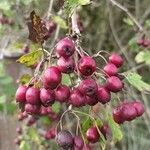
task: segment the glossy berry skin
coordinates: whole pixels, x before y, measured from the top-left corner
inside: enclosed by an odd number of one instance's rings
[[[98,86],[97,97],[99,102],[103,104],[105,104],[110,101],[111,97],[111,94],[109,90],[106,90],[108,89],[103,86]]]
[[[113,110],[113,118],[116,123],[121,124],[125,121],[123,117],[122,116],[121,112],[122,108],[122,106],[119,106]]]
[[[89,76],[93,74],[96,70],[96,63],[94,59],[92,57],[88,56],[83,56],[79,61],[79,70],[81,74],[85,76]]]
[[[73,106],[80,107],[85,105],[86,103],[86,96],[84,95],[76,88],[77,89],[73,89],[71,93],[69,103],[73,105]]]
[[[70,94],[70,90],[68,86],[64,85],[59,85],[55,91],[56,102],[57,101],[58,101],[62,103],[63,102],[67,102],[69,100]]]
[[[97,96],[93,96],[93,97],[86,96],[86,104],[91,105],[89,106],[93,106],[97,104],[98,103],[98,99]]]
[[[29,104],[25,104],[25,109],[26,113],[31,115],[34,114],[39,114],[40,108],[40,106],[36,105]]]
[[[53,91],[49,89],[42,88],[40,91],[40,99],[43,106],[47,107],[51,105],[55,102],[55,95],[54,91]]]
[[[75,65],[74,61],[71,57],[67,58],[60,57],[57,62],[58,67],[61,72],[64,73],[69,74],[73,72],[74,72],[75,66]]]
[[[40,90],[37,88],[31,87],[27,89],[26,94],[26,102],[31,104],[35,105],[40,103]]]
[[[52,66],[53,67],[49,67],[44,73],[43,78],[43,83],[45,88],[48,88],[53,90],[54,89],[60,84],[62,77],[60,70],[56,67]]]
[[[27,87],[22,85],[22,86],[19,87],[16,92],[16,102],[23,103],[27,102],[26,101],[26,95]]]
[[[94,143],[98,142],[100,136],[96,127],[94,126],[95,127],[91,127],[87,130],[86,135],[87,139],[90,143]]]
[[[73,41],[71,39],[67,38],[64,38],[58,42],[55,49],[56,50],[56,54],[60,57],[68,58],[68,57],[72,56],[75,50],[75,45]]]
[[[133,103],[133,107],[136,109],[137,113],[137,117],[142,116],[145,110],[144,111],[144,107],[142,103],[138,101],[134,102]]]
[[[74,139],[74,146],[73,150],[82,150],[84,144],[83,139],[79,136],[75,136]]]
[[[127,121],[131,121],[136,118],[137,114],[137,112],[135,108],[133,107],[132,103],[125,103],[127,104],[123,104],[121,111],[121,115],[124,120]]]
[[[117,75],[118,71],[118,68],[113,64],[112,63],[108,63],[103,69],[106,75],[106,76],[110,77],[111,76]]]
[[[107,78],[106,88],[110,91],[115,93],[121,91],[123,87],[123,83],[122,82],[119,78],[115,76],[110,76],[112,77]]]
[[[95,80],[93,79],[84,79],[86,80],[82,80],[78,88],[81,93],[87,96],[92,96],[96,94],[98,89],[98,86]]]
[[[84,145],[84,146],[82,150],[92,150],[91,146],[88,144]]]
[[[112,54],[109,58],[109,62],[112,63],[117,67],[121,67],[123,64],[123,59],[120,55],[113,53],[115,54]]]
[[[73,141],[74,143],[73,138],[73,137],[71,133],[70,132],[66,130],[63,130],[59,132],[56,137],[56,142],[57,140],[58,145],[64,149],[72,148],[73,146]]]

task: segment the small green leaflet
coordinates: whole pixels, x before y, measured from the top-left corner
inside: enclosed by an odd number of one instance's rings
[[[28,135],[30,138],[31,139],[35,142],[40,143],[40,137],[36,129],[34,128],[29,128],[28,131]]]
[[[20,145],[19,148],[21,150],[31,150],[29,143],[27,143],[27,142],[23,140]]]
[[[58,24],[61,28],[65,29],[69,28],[68,27],[64,19],[63,19],[59,16],[53,16],[52,19],[53,19],[56,24],[57,22],[57,26]]]
[[[90,4],[90,0],[65,0],[64,6],[66,14],[70,16],[69,17],[71,16],[74,10],[77,6],[86,5]]]
[[[140,91],[146,91],[150,92],[150,85],[145,82],[142,80],[142,76],[138,75],[140,74],[134,73],[129,73],[126,77],[127,81],[133,86]]]
[[[42,50],[38,50],[34,51],[25,55],[24,55],[17,60],[17,62],[18,62],[27,66],[31,66],[38,62],[38,60],[42,55],[43,54]]]
[[[28,74],[24,74],[24,76],[23,74],[19,80],[20,83],[23,84],[23,85],[28,83],[32,77],[32,76]]]
[[[62,84],[64,84],[68,86],[71,86],[72,85],[71,80],[69,75],[65,74],[63,74],[62,77]]]
[[[148,65],[150,65],[150,51],[146,50],[147,51],[142,51],[137,54],[135,58],[135,61],[138,63],[144,63]]]
[[[56,113],[59,113],[61,109],[61,107],[60,103],[55,102],[52,106],[52,110]]]
[[[126,24],[130,26],[134,26],[134,22],[129,18],[124,18],[123,20]]]
[[[88,129],[89,128],[92,126],[93,122],[88,116],[87,119],[85,119],[81,125],[82,129],[82,132],[85,133]]]
[[[107,114],[107,118],[108,124],[111,130],[114,143],[115,142],[120,141],[123,137],[123,135],[119,125],[116,123],[115,122],[113,119],[113,117],[109,114]]]

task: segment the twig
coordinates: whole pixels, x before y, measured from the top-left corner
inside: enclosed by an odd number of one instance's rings
[[[52,8],[54,0],[50,0],[49,6],[47,14],[47,18],[48,20],[51,15]]]
[[[127,14],[130,18],[135,24],[139,29],[140,32],[144,32],[144,30],[140,23],[139,23],[133,15],[129,12],[127,8],[126,8],[116,1],[114,0],[110,0],[111,3],[116,6]]]

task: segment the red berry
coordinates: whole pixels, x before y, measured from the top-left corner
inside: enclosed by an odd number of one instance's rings
[[[22,134],[22,128],[21,127],[17,127],[16,130],[16,131],[18,134]]]
[[[114,64],[110,63],[109,63],[103,68],[105,69],[103,69],[106,74],[108,77],[111,76],[117,75],[118,71],[118,69]]]
[[[144,39],[143,43],[143,47],[145,47],[145,48],[149,46],[150,46],[150,39]]]
[[[144,42],[144,40],[145,39],[141,38],[137,40],[137,44],[140,46],[142,46]]]
[[[40,115],[43,115],[44,116],[49,114],[48,107],[41,106],[40,111]]]
[[[20,145],[21,141],[21,139],[19,138],[15,138],[14,142],[16,145]]]
[[[121,124],[124,122],[124,118],[123,118],[121,113],[122,107],[123,106],[119,106],[113,110],[113,118],[116,123]]]
[[[98,87],[96,81],[93,79],[84,79],[86,80],[82,80],[78,88],[81,93],[88,96],[92,96],[96,94],[97,93]]]
[[[46,25],[47,28],[50,34],[54,32],[55,31],[57,26],[55,22],[53,21],[49,21],[51,22],[47,22]]]
[[[72,149],[77,150],[82,150],[84,144],[83,139],[79,136],[75,136],[74,139],[74,148]]]
[[[93,106],[97,104],[98,102],[97,96],[93,96],[93,97],[86,96],[86,104],[91,105],[89,106]]]
[[[24,53],[28,53],[29,51],[29,46],[26,44],[25,44],[22,50]]]
[[[100,129],[101,132],[105,138],[106,140],[109,135],[110,137],[110,132],[109,127],[107,123],[105,123],[105,125],[104,123]]]
[[[108,90],[115,93],[121,91],[123,87],[123,83],[122,82],[119,78],[115,76],[110,76],[112,77],[107,78],[107,82],[106,86]]]
[[[79,71],[80,71],[82,75],[87,76],[89,76],[93,74],[96,70],[96,63],[94,59],[92,57],[88,56],[86,56],[82,57],[79,61]]]
[[[43,83],[45,88],[55,89],[55,88],[60,84],[62,77],[61,73],[57,67],[51,66],[53,67],[49,67],[44,73],[43,78]]]
[[[133,101],[133,106],[136,110],[137,112],[137,116],[141,116],[144,112],[144,107],[142,103],[138,101],[134,102]]]
[[[19,87],[16,92],[16,102],[23,103],[27,102],[26,101],[26,95],[27,87],[22,85],[22,86]]]
[[[43,106],[47,107],[51,105],[55,102],[55,96],[54,91],[53,91],[49,89],[42,88],[40,91],[40,99],[42,103]]]
[[[75,64],[73,59],[71,57],[67,58],[60,57],[57,62],[58,67],[61,72],[68,74],[73,72],[75,68]]]
[[[109,58],[109,62],[112,63],[117,67],[121,67],[123,64],[123,60],[121,56],[117,54],[112,54]]]
[[[73,89],[73,91],[71,93],[69,103],[73,105],[73,106],[80,107],[85,105],[86,103],[86,96],[84,95],[76,88],[77,89]]]
[[[108,91],[105,87],[101,86],[98,86],[98,90],[97,95],[98,101],[103,104],[104,104],[110,101],[111,97],[111,95],[110,91]]]
[[[91,146],[89,144],[85,144],[82,150],[92,150]]]
[[[72,135],[69,131],[63,130],[64,131],[60,131],[57,135],[56,138],[58,145],[64,149],[72,148],[73,146],[73,139]]]
[[[132,103],[126,103],[122,105],[121,114],[122,118],[126,121],[131,121],[136,118],[137,114],[137,112],[135,108],[133,107]]]
[[[75,50],[75,45],[73,41],[71,39],[67,38],[64,38],[58,42],[56,46],[56,52],[58,55],[58,56],[62,57],[60,56],[67,58],[73,55],[73,54]]]
[[[87,139],[90,143],[94,143],[98,142],[100,136],[96,127],[91,127],[87,130],[86,135]]]
[[[68,86],[64,85],[60,85],[60,87],[59,85],[55,91],[56,100],[60,102],[67,102],[70,96],[70,90]]]
[[[30,117],[27,123],[27,126],[32,126],[36,121],[37,120],[33,117]]]
[[[26,94],[26,102],[31,104],[35,105],[40,103],[40,92],[39,88],[38,88],[31,87],[27,89]]]
[[[26,113],[31,115],[34,114],[38,114],[40,110],[40,106],[39,105],[25,104],[25,109]]]

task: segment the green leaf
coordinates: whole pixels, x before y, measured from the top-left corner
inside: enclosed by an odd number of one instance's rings
[[[137,41],[135,37],[133,38],[131,38],[128,44],[130,49],[133,51],[138,52],[139,52],[140,47],[138,45],[136,41]]]
[[[40,141],[39,134],[38,134],[36,129],[34,128],[29,128],[28,130],[28,134],[31,139],[32,140],[36,142],[39,142]]]
[[[138,75],[140,74],[134,73],[129,73],[126,77],[127,81],[133,86],[140,91],[150,91],[150,85],[142,80],[142,76]]]
[[[27,143],[27,142],[23,140],[20,145],[20,147],[19,145],[20,150],[31,150],[29,143]]]
[[[28,83],[32,77],[32,76],[28,74],[24,74],[24,76],[23,74],[19,80],[20,83],[23,84],[23,85]]]
[[[134,22],[129,18],[124,18],[123,20],[126,24],[130,26],[134,26]]]
[[[17,60],[17,62],[18,62],[27,66],[31,66],[38,62],[38,60],[42,55],[43,54],[42,50],[38,50],[34,51],[25,55],[24,55]]]
[[[90,4],[90,0],[66,0],[64,4],[65,11],[67,15],[71,16],[73,12],[76,8],[78,6],[82,5],[86,5]]]
[[[148,51],[142,51],[137,54],[135,58],[135,60],[137,63],[141,63],[145,62],[148,66],[150,63],[150,51],[146,50]]]
[[[64,19],[63,19],[59,16],[53,16],[52,18],[56,24],[60,26],[61,28],[65,29],[69,28],[68,27]]]
[[[114,141],[115,142],[120,141],[123,137],[123,135],[119,125],[116,123],[115,122],[113,119],[113,117],[109,114],[107,114],[107,121],[110,128],[111,129],[112,137]]]
[[[48,118],[50,117],[45,116],[41,116],[43,117],[40,117],[41,122],[45,125],[50,125],[51,123],[50,119]]]
[[[8,103],[7,105],[6,103],[6,110],[8,114],[14,114],[17,108],[16,104],[12,103]]]
[[[10,10],[11,4],[11,3],[5,0],[1,0],[0,3],[0,9],[5,10]]]
[[[81,123],[82,131],[84,134],[88,129],[89,128],[93,125],[93,122],[92,121],[88,116],[87,119],[83,121],[82,125]]]
[[[64,84],[68,86],[71,86],[72,85],[71,80],[69,75],[65,74],[63,74],[62,77],[62,84]]]
[[[61,107],[60,103],[56,102],[52,105],[52,109],[55,113],[59,113],[61,109]]]

